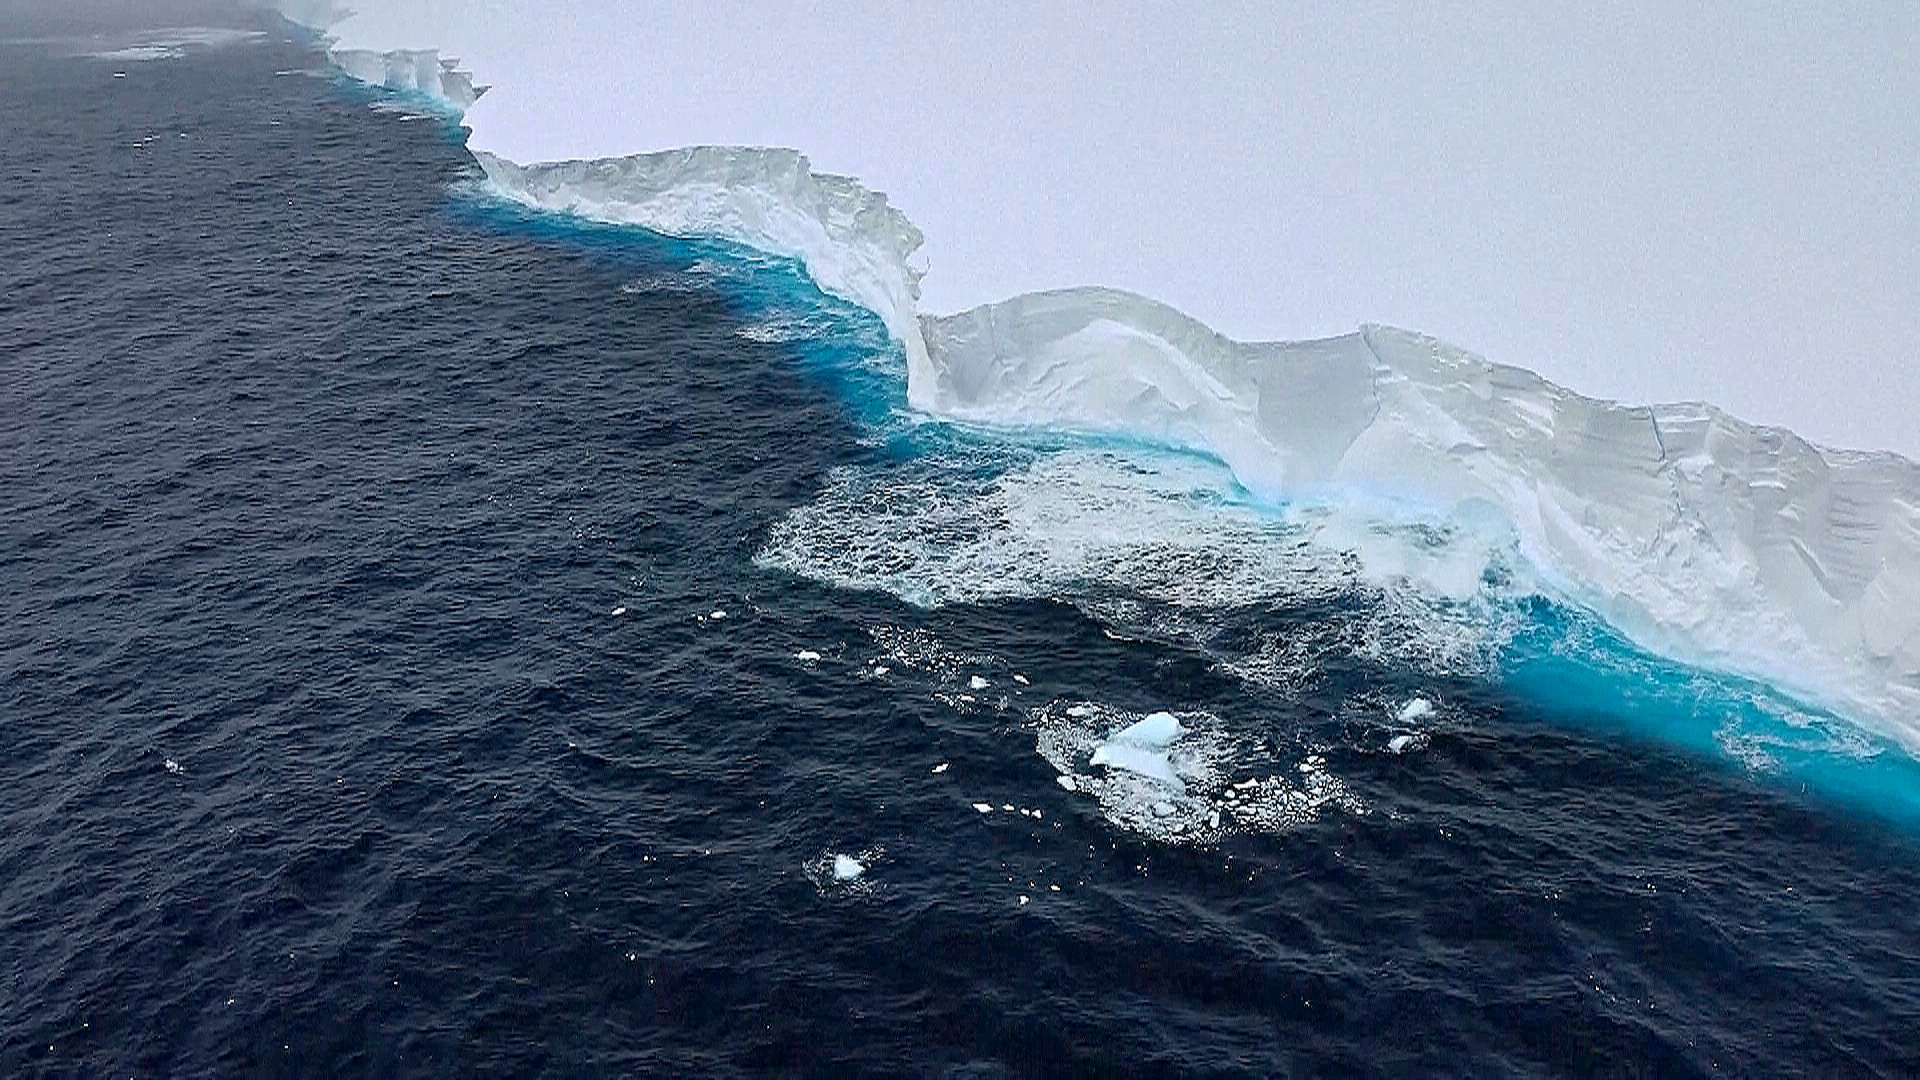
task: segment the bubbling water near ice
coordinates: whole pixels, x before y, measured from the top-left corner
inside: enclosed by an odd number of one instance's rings
[[[495,194],[527,206],[684,236],[716,237],[800,262],[821,290],[876,313],[905,354],[907,404],[926,415],[992,430],[1066,432],[1197,451],[1220,460],[1257,504],[1319,508],[1316,566],[1332,551],[1370,581],[1406,583],[1445,602],[1468,603],[1498,575],[1487,572],[1511,550],[1510,579],[1600,617],[1639,646],[1691,665],[1760,679],[1838,710],[1914,751],[1920,751],[1920,466],[1899,456],[1823,449],[1783,430],[1752,426],[1702,404],[1635,406],[1586,399],[1521,368],[1498,365],[1427,336],[1377,325],[1321,341],[1239,343],[1158,302],[1112,289],[1084,288],[1029,294],[946,317],[919,313],[918,230],[882,197],[849,178],[819,174],[795,150],[696,147],[601,161],[523,165],[475,152]],[[928,592],[927,560],[851,548],[852,564],[805,540],[799,526],[777,534],[764,561],[830,579],[859,579],[922,601],[957,598]],[[335,62],[358,79],[435,97],[460,110],[479,92],[466,75],[431,53],[339,54]],[[1435,559],[1422,529],[1379,526],[1418,518],[1492,539]],[[1088,542],[1082,552],[1125,559],[1125,543]],[[961,549],[989,558],[993,544],[965,530]],[[1041,573],[1056,582],[1076,577],[1085,566]],[[1064,557],[1050,541],[1034,545],[1049,560]]]

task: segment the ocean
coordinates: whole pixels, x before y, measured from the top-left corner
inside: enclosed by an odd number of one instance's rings
[[[1579,611],[1519,591],[1491,603],[1434,602],[1359,573],[1315,544],[1324,508],[1263,504],[1210,458],[1150,442],[942,423],[906,406],[906,359],[878,316],[820,291],[800,264],[734,246],[530,210],[492,195],[455,119],[428,100],[347,80],[311,38],[266,21],[166,44],[39,37],[0,43],[0,693],[0,1073],[12,1076],[812,1075],[1915,1076],[1920,1062],[1920,770],[1899,746],[1767,686],[1659,660]],[[1403,533],[1445,550],[1449,526],[1415,521]]]

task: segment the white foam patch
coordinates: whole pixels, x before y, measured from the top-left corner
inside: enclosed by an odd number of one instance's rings
[[[152,62],[182,58],[194,51],[219,49],[265,39],[263,32],[217,27],[178,27],[145,32],[138,37],[112,42],[107,47],[90,50],[81,54],[96,59],[132,63]]]
[[[755,562],[843,588],[884,590],[919,606],[1043,597],[1069,600],[1116,632],[1115,638],[1204,645],[1216,636],[1219,611],[1256,604],[1325,609],[1342,600],[1339,612],[1222,658],[1227,671],[1280,688],[1299,687],[1312,679],[1319,657],[1334,651],[1439,674],[1484,673],[1519,619],[1511,603],[1514,575],[1498,534],[1415,519],[1361,518],[1357,509],[1328,506],[1257,507],[1237,500],[1230,474],[1216,462],[1144,448],[1069,450],[1019,457],[1001,474],[982,479],[977,458],[935,456],[883,469],[839,469],[819,497],[777,523]],[[1482,583],[1464,596],[1447,596],[1462,577]]]
[[[1326,771],[1324,760],[1310,754],[1288,777],[1285,762],[1259,739],[1234,730],[1218,718],[1206,713],[1157,713],[1146,716],[1092,702],[1054,702],[1031,712],[1037,752],[1055,768],[1061,788],[1094,799],[1104,819],[1117,827],[1169,843],[1213,844],[1234,833],[1291,831],[1314,822],[1329,808],[1364,815],[1368,807],[1337,777]]]
[[[885,859],[885,848],[874,846],[856,852],[824,851],[803,864],[803,873],[823,896],[871,896],[877,890],[877,884],[870,872]]]

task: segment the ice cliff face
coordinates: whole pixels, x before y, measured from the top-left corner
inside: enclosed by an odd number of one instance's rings
[[[1706,405],[1629,406],[1583,398],[1522,369],[1497,365],[1429,337],[1379,326],[1323,341],[1247,344],[1226,339],[1165,305],[1109,289],[1078,289],[1023,296],[924,324],[931,380],[915,397],[933,412],[976,422],[1144,437],[1208,451],[1226,461],[1247,488],[1266,498],[1366,496],[1410,503],[1449,515],[1504,522],[1549,586],[1657,652],[1797,689],[1863,716],[1911,747],[1920,748],[1920,466],[1896,455],[1827,451],[1779,429],[1753,427]]]
[[[915,314],[921,273],[910,261],[923,240],[920,231],[880,195],[845,177],[815,173],[804,156],[792,150],[730,147],[696,147],[620,158],[523,166],[483,152],[474,154],[496,191],[530,207],[576,214],[596,220],[636,225],[669,235],[718,237],[772,254],[800,260],[821,290],[877,313],[905,349],[910,367],[927,383],[926,352]]]
[[[475,85],[471,74],[460,69],[457,60],[440,57],[437,50],[398,50],[382,52],[354,49],[334,49],[329,52],[331,62],[349,76],[371,85],[428,96],[457,112],[464,113],[488,88]]]

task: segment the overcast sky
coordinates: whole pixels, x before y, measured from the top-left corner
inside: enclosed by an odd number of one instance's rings
[[[496,87],[470,114],[476,145],[521,160],[610,155],[708,142],[791,146],[890,195],[927,234],[926,310],[946,312],[1036,288],[1105,283],[1161,298],[1238,338],[1319,337],[1375,320],[1423,330],[1591,394],[1636,401],[1703,399],[1833,445],[1920,451],[1920,121],[1920,3],[1542,5],[1531,1],[1281,4],[778,2],[656,3],[607,0],[360,0],[365,12],[337,29],[348,45],[445,47]]]

